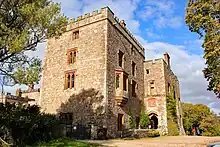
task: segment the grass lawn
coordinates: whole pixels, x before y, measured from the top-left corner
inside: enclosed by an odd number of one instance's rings
[[[102,146],[98,144],[93,144],[89,143],[81,142],[66,138],[65,139],[61,139],[53,140],[49,142],[45,143],[39,143],[35,146],[38,147],[98,147]]]

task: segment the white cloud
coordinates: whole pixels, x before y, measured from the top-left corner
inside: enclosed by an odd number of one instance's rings
[[[157,34],[153,32],[153,29],[151,29],[147,28],[146,30],[146,34],[149,38],[154,39],[160,39],[164,38],[164,35],[160,34]]]
[[[220,112],[219,104],[218,102],[218,107],[215,105],[208,105],[212,103],[217,104],[215,103],[219,101],[212,92],[207,91],[207,82],[204,77],[202,71],[205,66],[205,62],[201,55],[193,54],[188,53],[186,50],[186,46],[182,45],[173,45],[168,43],[162,42],[148,42],[139,36],[135,37],[140,41],[146,50],[145,53],[146,59],[161,58],[163,57],[163,53],[167,51],[170,55],[171,59],[171,66],[173,71],[177,76],[180,82],[181,94],[181,99],[186,102],[197,103],[205,104],[209,106],[212,110],[216,112]]]
[[[220,112],[220,110],[217,105],[219,100],[217,100],[213,93],[206,90],[207,86],[207,83],[203,76],[202,70],[204,67],[204,60],[201,55],[195,54],[189,50],[200,50],[201,41],[199,40],[190,41],[186,40],[183,44],[177,45],[164,42],[149,42],[145,39],[140,36],[140,22],[135,17],[135,13],[139,15],[142,19],[152,23],[152,26],[156,24],[162,28],[167,27],[174,28],[178,28],[182,25],[182,21],[179,17],[174,14],[175,4],[170,0],[147,0],[144,11],[136,13],[137,5],[140,0],[101,0],[97,1],[83,0],[52,0],[58,2],[62,2],[62,10],[67,16],[72,17],[76,17],[85,13],[91,12],[94,10],[100,9],[102,7],[109,6],[118,17],[125,20],[129,29],[136,34],[136,37],[145,48],[146,50],[146,58],[150,59],[163,57],[163,52],[168,52],[171,57],[171,65],[174,72],[178,77],[180,82],[181,93],[181,97],[185,102],[200,103],[206,104],[210,107],[216,112]],[[45,45],[41,44],[43,45],[39,45],[39,50],[35,52],[30,53],[30,55],[37,55],[43,58]],[[153,37],[159,38],[164,36],[153,33],[153,30],[145,29],[148,36]],[[8,88],[7,87],[8,91],[12,91],[13,88]]]
[[[182,25],[183,20],[181,17],[174,14],[175,10],[175,5],[174,1],[170,0],[148,0],[144,5],[144,9],[139,11],[138,13],[140,18],[143,20],[148,21],[153,21],[153,24],[158,27],[160,28],[164,28],[168,27],[176,29],[176,28],[180,28]]]

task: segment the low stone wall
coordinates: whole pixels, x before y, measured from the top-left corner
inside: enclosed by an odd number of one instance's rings
[[[135,138],[141,138],[152,137],[156,137],[160,136],[159,131],[158,130],[146,129],[135,129],[132,136]]]

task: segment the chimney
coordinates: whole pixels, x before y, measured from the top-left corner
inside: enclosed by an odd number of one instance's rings
[[[28,92],[32,92],[34,89],[34,84],[29,84],[28,88]]]
[[[22,92],[20,87],[19,89],[16,90],[16,95],[17,97],[21,97],[22,96]]]
[[[168,68],[170,68],[170,57],[168,53],[166,51],[164,54],[164,59],[167,64]]]
[[[125,21],[123,20],[122,21],[121,19],[120,24],[124,29],[126,26]]]

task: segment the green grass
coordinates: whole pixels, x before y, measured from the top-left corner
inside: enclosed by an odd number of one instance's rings
[[[71,139],[66,138],[62,138],[62,139],[53,140],[49,142],[46,143],[42,142],[44,143],[39,143],[33,146],[40,147],[98,147],[102,146],[98,144],[93,144],[89,143],[76,141]]]

